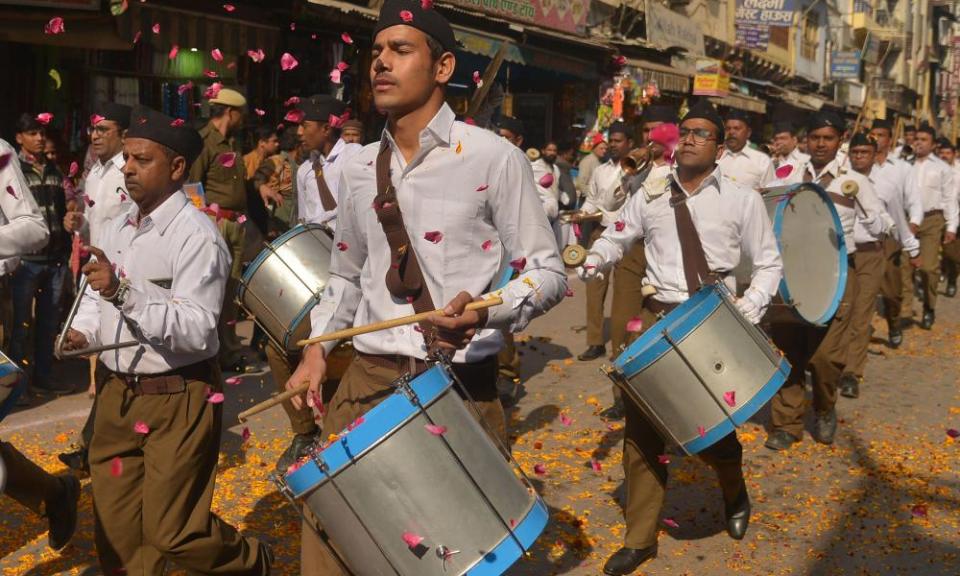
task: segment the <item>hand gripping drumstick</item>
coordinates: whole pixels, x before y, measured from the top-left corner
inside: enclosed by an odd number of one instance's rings
[[[437,310],[416,314],[334,332],[313,338],[298,341],[297,345],[302,347],[310,344],[351,338],[355,336],[372,332],[396,327],[418,323],[434,315],[446,316],[442,308]],[[309,383],[305,382],[294,389],[285,391],[273,397],[252,407],[238,415],[239,422],[243,423],[250,417],[305,392],[309,388]],[[467,304],[465,311],[479,310],[502,304],[503,300],[500,296],[488,296],[480,300]]]

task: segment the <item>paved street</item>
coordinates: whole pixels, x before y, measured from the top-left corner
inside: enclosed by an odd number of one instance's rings
[[[774,453],[763,447],[768,408],[739,432],[745,448],[747,482],[755,508],[747,539],[736,543],[724,534],[720,491],[709,469],[694,458],[673,457],[659,557],[637,573],[653,575],[804,574],[960,574],[960,448],[946,431],[960,426],[960,395],[956,375],[960,359],[960,302],[943,298],[934,330],[909,329],[903,348],[894,352],[875,339],[860,400],[839,399],[840,430],[834,446],[817,445],[809,436],[788,454]],[[597,372],[603,361],[581,363],[572,358],[584,348],[584,286],[574,278],[570,285],[576,294],[530,327],[520,339],[527,392],[512,415],[515,454],[551,508],[552,522],[528,557],[508,572],[512,576],[597,575],[605,558],[617,548],[625,531],[619,503],[623,496],[621,461],[622,421],[607,422],[598,415],[611,404],[610,383]],[[251,438],[245,445],[235,416],[241,409],[267,397],[274,388],[269,373],[245,375],[241,384],[227,389],[225,425],[215,507],[220,515],[249,533],[272,542],[278,558],[278,574],[298,574],[298,517],[268,482],[267,475],[287,441],[285,416],[279,407],[250,421]],[[4,575],[98,574],[93,546],[90,489],[85,479],[79,530],[73,544],[60,555],[47,550],[44,524],[7,498],[0,499],[0,569]],[[54,455],[66,449],[84,420],[90,401],[83,392],[12,414],[0,426],[0,434],[52,472],[64,471]],[[81,361],[59,367],[85,391],[87,364]],[[885,327],[876,322],[878,336],[886,337]],[[539,463],[546,473],[533,473]]]

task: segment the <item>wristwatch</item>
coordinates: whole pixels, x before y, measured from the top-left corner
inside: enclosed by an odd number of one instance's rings
[[[114,304],[115,307],[120,308],[124,305],[129,290],[130,282],[126,278],[119,280],[119,286],[112,296],[108,297],[103,297],[103,299]]]

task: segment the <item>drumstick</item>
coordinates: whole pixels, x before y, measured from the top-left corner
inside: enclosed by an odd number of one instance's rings
[[[307,391],[309,385],[309,381],[304,381],[301,385],[294,389],[285,391],[249,408],[238,415],[238,419],[240,423],[245,423],[248,418],[266,410],[289,399],[302,394]]]
[[[425,312],[343,330],[311,338],[298,341],[297,345],[302,347],[311,344],[351,338],[358,335],[416,323],[426,320],[435,315],[446,316],[442,308],[433,311]],[[488,296],[481,300],[467,304],[466,311],[479,310],[502,304],[503,300],[498,296]]]

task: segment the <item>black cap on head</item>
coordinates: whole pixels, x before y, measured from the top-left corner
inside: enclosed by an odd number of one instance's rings
[[[916,127],[914,125],[910,124],[905,124],[904,127],[904,132],[914,132],[916,131]]]
[[[701,99],[693,106],[689,110],[682,120],[681,124],[689,120],[697,118],[707,120],[716,126],[718,135],[722,139],[725,130],[724,125],[724,121],[714,106],[707,99]]]
[[[795,125],[790,121],[783,120],[777,121],[773,124],[773,134],[789,133],[792,135],[796,135],[797,130]]]
[[[890,119],[874,119],[871,125],[871,129],[885,129],[892,132],[893,126],[893,121]]]
[[[860,146],[870,146],[875,149],[877,147],[876,142],[873,138],[871,138],[864,132],[858,132],[853,135],[849,143],[849,147],[852,148]]]
[[[198,132],[181,120],[172,118],[150,108],[140,106],[132,110],[130,118],[131,122],[127,132],[126,138],[131,139],[139,138],[153,141],[169,148],[186,159],[187,167],[191,166],[200,154],[203,146],[202,140]]]
[[[942,149],[946,149],[955,150],[955,146],[953,144],[947,137],[941,136],[936,142],[938,147]]]
[[[501,116],[497,124],[497,128],[509,130],[515,135],[522,136],[524,135],[524,124],[518,119],[507,116]]]
[[[445,51],[452,52],[456,49],[457,44],[453,30],[448,21],[428,3],[422,3],[418,0],[386,0],[381,9],[378,21],[373,33],[374,37],[381,31],[392,26],[403,25],[415,28],[433,38],[442,46]]]
[[[619,133],[623,134],[627,139],[632,138],[632,134],[628,126],[624,122],[620,121],[616,121],[610,125],[607,131],[608,133],[608,137],[615,133]]]
[[[920,125],[916,132],[923,132],[929,134],[935,140],[937,136],[936,131],[933,126],[925,122]]]
[[[122,129],[128,128],[130,123],[130,116],[132,108],[126,105],[113,102],[100,102],[94,106],[94,115],[101,116],[104,120],[113,121]]]
[[[743,122],[749,126],[751,122],[749,114],[747,112],[737,109],[731,109],[727,114],[724,121],[734,120],[738,120]]]
[[[329,124],[331,115],[337,117],[341,116],[346,109],[346,105],[341,101],[334,97],[326,94],[318,94],[305,99],[301,101],[299,107],[304,114],[303,120],[315,121]]]
[[[811,114],[808,119],[806,129],[808,134],[816,130],[826,127],[834,128],[838,133],[842,134],[845,129],[845,125],[842,119],[836,113],[826,110],[821,110]]]
[[[675,107],[664,105],[650,105],[643,110],[642,117],[642,122],[647,123],[653,122],[672,123],[676,124],[678,121],[678,115]]]

